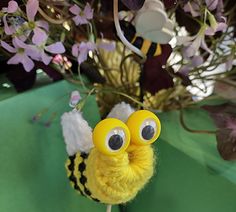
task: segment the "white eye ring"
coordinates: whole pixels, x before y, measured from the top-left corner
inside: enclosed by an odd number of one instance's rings
[[[121,128],[115,128],[111,130],[108,134],[106,138],[106,146],[109,151],[113,152],[117,152],[125,145],[126,139],[126,135],[123,129]]]
[[[140,139],[141,137],[144,141],[148,141],[150,140],[156,135],[157,131],[157,126],[156,122],[152,119],[146,119],[142,124],[140,128]]]

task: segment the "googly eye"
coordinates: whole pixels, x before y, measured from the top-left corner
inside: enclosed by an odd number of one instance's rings
[[[148,119],[144,121],[141,127],[140,132],[141,135],[140,135],[143,139],[148,141],[148,140],[152,139],[155,135],[157,130],[157,126],[155,121],[151,119]]]
[[[150,144],[156,141],[160,134],[161,129],[161,125],[159,120],[157,116],[153,113],[149,111],[145,110],[141,110],[133,113],[129,118],[127,122],[127,125],[130,131],[131,137],[131,142],[138,145],[145,145]]]
[[[117,119],[111,118],[107,118],[109,119],[105,119],[98,123],[94,129],[93,134],[93,141],[95,146],[98,150],[104,154],[109,155],[114,155],[125,151],[128,146],[130,142],[130,135],[128,127],[121,121]]]

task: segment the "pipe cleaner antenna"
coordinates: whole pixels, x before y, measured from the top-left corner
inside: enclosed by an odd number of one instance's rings
[[[122,32],[119,21],[118,8],[118,0],[114,0],[113,2],[113,6],[114,20],[115,26],[117,33],[118,36],[124,45],[132,51],[138,55],[143,58],[144,62],[146,59],[146,55],[145,55],[137,48],[133,45],[127,40]]]

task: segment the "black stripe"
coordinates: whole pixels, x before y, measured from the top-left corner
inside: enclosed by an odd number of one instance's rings
[[[70,177],[69,175],[69,180],[74,183],[74,189],[80,192],[81,195],[84,195],[77,183],[77,180],[74,174],[74,169],[75,163],[74,161],[76,157],[76,155],[72,156],[69,157],[70,163],[68,166],[68,168],[71,172]]]
[[[85,175],[84,176],[84,172],[86,168],[85,160],[87,159],[88,155],[83,153],[82,152],[81,156],[83,159],[83,161],[79,164],[78,168],[78,172],[79,171],[81,176],[79,180],[81,184],[84,188],[84,193],[88,196],[93,200],[97,202],[101,202],[97,199],[92,197],[91,195],[92,195],[90,191],[85,185],[87,181],[87,179]]]
[[[88,154],[84,153],[81,153],[81,157],[84,159],[87,159],[88,158]]]
[[[157,47],[157,43],[154,43],[152,42],[147,53],[148,58],[150,56],[151,57],[152,55],[153,57],[156,51],[158,46]]]
[[[132,44],[139,49],[141,49],[144,41],[142,37],[136,37],[134,41],[133,40]]]

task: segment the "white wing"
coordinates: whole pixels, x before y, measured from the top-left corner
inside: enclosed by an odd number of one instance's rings
[[[116,118],[124,122],[125,123],[130,115],[134,112],[136,111],[128,104],[124,102],[122,102],[120,103],[115,105],[110,112],[107,117],[108,118]]]
[[[67,153],[71,156],[77,153],[78,151],[88,153],[93,146],[92,137],[92,130],[85,119],[82,116],[81,112],[74,110],[72,110],[72,111],[64,113],[61,118],[61,122],[64,139],[66,146]]]

